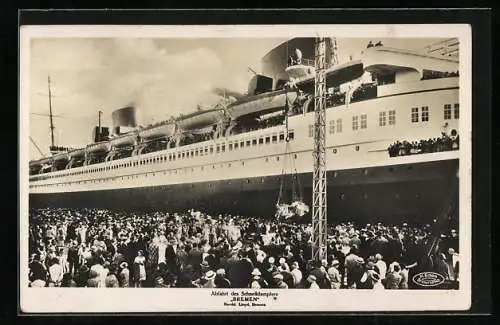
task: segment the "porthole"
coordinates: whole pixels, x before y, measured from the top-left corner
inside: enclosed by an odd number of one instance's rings
[[[359,151],[360,148],[358,144],[355,148],[356,151]]]
[[[333,150],[334,155],[335,154],[337,154],[337,150],[335,147]]]

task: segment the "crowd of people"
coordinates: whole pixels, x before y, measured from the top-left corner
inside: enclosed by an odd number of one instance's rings
[[[29,244],[29,286],[34,287],[115,287],[237,288],[380,289],[411,289],[410,275],[431,238],[431,225],[416,226],[404,223],[397,225],[369,224],[359,226],[349,222],[328,226],[328,258],[311,262],[312,226],[305,221],[298,221],[224,215],[212,216],[195,211],[180,214],[163,212],[145,213],[115,212],[107,210],[45,208],[30,211]],[[433,270],[441,274],[446,281],[444,288],[458,288],[458,236],[455,228],[441,235],[439,247],[433,259]]]
[[[458,135],[454,136],[450,136],[446,134],[442,134],[442,137],[430,138],[428,140],[412,141],[398,141],[392,144],[388,148],[389,157],[403,156],[424,153],[429,153],[446,151],[457,150],[459,149],[459,139]]]

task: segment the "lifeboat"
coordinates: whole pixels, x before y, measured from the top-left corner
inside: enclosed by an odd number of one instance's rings
[[[131,146],[135,145],[135,142],[137,137],[137,133],[132,133],[118,136],[110,140],[111,146],[116,147],[124,147]]]
[[[225,112],[224,109],[212,109],[200,111],[181,117],[177,120],[177,124],[181,130],[186,131],[190,131],[194,130],[207,128],[211,126],[215,125],[223,120],[225,116]]]
[[[357,60],[329,68],[326,71],[326,84],[328,88],[332,87],[336,87],[340,86],[340,85],[359,78],[364,74],[364,66],[361,60]],[[302,90],[310,93],[314,93],[314,87],[315,71],[311,75],[297,82],[297,86]]]
[[[86,148],[86,151],[90,153],[99,153],[108,152],[110,149],[110,142],[108,141],[103,141],[105,142],[100,142],[88,145]]]
[[[272,92],[265,93],[249,97],[244,100],[236,102],[228,107],[228,112],[233,120],[237,119],[243,116],[268,114],[279,110],[285,107],[288,97],[288,103],[291,104],[297,99],[297,92],[288,90],[280,90]]]
[[[77,158],[81,157],[85,155],[85,149],[79,149],[71,151],[68,154],[71,159]]]
[[[58,163],[62,162],[67,161],[69,160],[69,156],[68,153],[62,153],[55,155],[52,157],[53,161]]]
[[[167,138],[172,136],[175,132],[176,128],[175,123],[168,123],[157,126],[150,127],[139,131],[139,136],[144,139],[148,140],[165,137]]]

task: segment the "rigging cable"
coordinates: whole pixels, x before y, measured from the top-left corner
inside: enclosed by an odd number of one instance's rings
[[[33,144],[42,156],[43,157],[45,157],[45,155],[39,147],[32,138],[30,135],[29,138]]]

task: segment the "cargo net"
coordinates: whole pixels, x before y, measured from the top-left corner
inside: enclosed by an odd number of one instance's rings
[[[275,215],[276,219],[281,220],[290,219],[294,217],[302,217],[309,212],[309,206],[304,203],[302,196],[302,191],[300,182],[294,161],[294,157],[291,157],[289,138],[287,133],[285,152],[282,173],[281,172],[280,188],[276,205],[276,211]],[[288,119],[286,119],[287,132],[288,130]],[[289,179],[291,175],[291,184],[289,184]],[[290,190],[289,186],[291,186],[291,195],[289,195]]]

